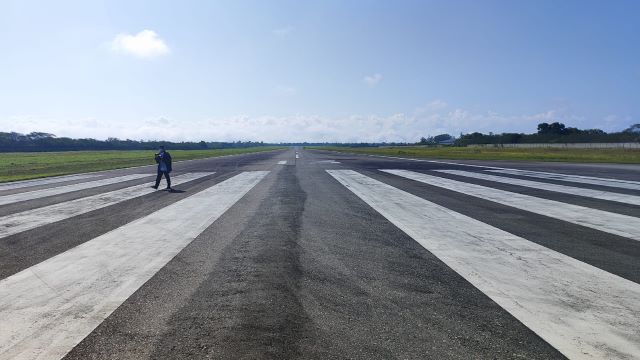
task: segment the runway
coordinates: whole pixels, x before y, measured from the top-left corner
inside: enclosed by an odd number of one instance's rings
[[[401,159],[291,148],[284,150],[174,163],[174,192],[151,190],[156,167],[142,167],[21,182],[0,185],[0,359],[472,359],[640,359],[640,165],[625,165]]]

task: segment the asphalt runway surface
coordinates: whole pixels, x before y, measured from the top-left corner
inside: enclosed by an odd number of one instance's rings
[[[640,166],[488,161],[429,161],[346,154],[293,148],[285,150],[174,163],[174,192],[151,190],[156,168],[151,166],[0,185],[0,359],[566,359],[640,359]]]

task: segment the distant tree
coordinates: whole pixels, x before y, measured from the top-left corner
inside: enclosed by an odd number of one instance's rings
[[[433,141],[435,142],[439,142],[444,141],[451,140],[454,138],[449,134],[441,134],[433,137]]]
[[[628,133],[640,133],[640,123],[632,125],[631,126],[623,131],[623,132]]]
[[[420,140],[420,142],[419,143],[423,145],[425,145],[429,143],[427,139],[425,137],[421,137]]]
[[[55,138],[56,136],[52,134],[48,133],[40,132],[32,132],[26,135],[26,137],[27,139],[32,140],[38,140],[42,139]]]
[[[567,130],[564,124],[557,122],[555,122],[550,124],[546,123],[542,123],[538,124],[538,134],[541,135],[563,135],[567,133]]]
[[[266,145],[262,143],[248,141],[246,142],[240,141],[231,143],[227,142],[181,142],[177,143],[166,141],[121,140],[112,136],[105,141],[87,138],[83,139],[74,139],[66,137],[58,137],[48,133],[34,132],[26,135],[14,132],[0,132],[0,151],[67,151],[90,150],[151,150],[155,149],[160,145],[165,145],[174,150],[191,150],[207,148],[225,148],[257,146]]]
[[[537,133],[540,134],[540,135],[549,133],[549,124],[545,122],[543,123],[538,124],[537,129]]]
[[[515,133],[504,133],[500,135],[499,142],[500,143],[518,143],[522,139],[524,135],[523,134]]]
[[[538,132],[534,134],[512,133],[492,134],[494,133],[484,134],[477,132],[469,134],[463,134],[455,141],[456,145],[463,146],[474,144],[496,144],[519,143],[556,143],[560,142],[571,143],[610,142],[640,142],[640,124],[636,124],[621,132],[607,133],[600,129],[580,129],[573,127],[567,127],[563,124],[558,122],[552,123],[540,123],[537,127]]]
[[[549,128],[550,132],[555,135],[562,135],[566,133],[566,129],[564,124],[557,122],[555,122],[551,124],[550,123]]]

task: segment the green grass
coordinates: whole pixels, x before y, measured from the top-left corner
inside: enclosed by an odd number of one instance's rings
[[[307,147],[308,149],[329,150],[341,152],[417,158],[450,159],[491,160],[543,161],[598,163],[617,163],[640,164],[640,149],[562,149],[540,148],[531,149],[497,148],[449,147],[433,147],[399,146],[397,147],[372,147],[362,148],[340,147]]]
[[[155,164],[154,157],[154,151],[137,151],[89,151],[6,153],[0,154],[0,182],[22,180],[53,176],[113,169]],[[281,149],[277,147],[253,147],[251,148],[217,149],[195,150],[170,150],[174,162],[178,161],[247,153]]]

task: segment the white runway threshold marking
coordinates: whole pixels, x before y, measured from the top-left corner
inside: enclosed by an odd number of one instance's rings
[[[640,285],[602,270],[416,196],[350,170],[326,170],[332,176],[366,203],[415,240],[566,356],[573,359],[627,359],[640,357]]]
[[[640,182],[624,180],[603,178],[555,173],[541,172],[523,170],[509,169],[501,169],[497,170],[485,170],[487,171],[505,174],[539,178],[567,182],[571,182],[588,184],[619,188],[635,190],[640,190]]]
[[[549,191],[575,195],[580,196],[635,205],[640,205],[640,196],[636,196],[605,191],[581,188],[563,185],[553,184],[540,182],[500,176],[491,175],[483,173],[463,171],[459,170],[434,170],[438,172],[479,179],[539,189]]]
[[[521,194],[435,176],[406,170],[385,170],[381,171],[438,187],[476,197],[534,213],[583,226],[640,241],[640,218],[580,206]]]
[[[317,161],[313,163],[324,164],[340,164],[340,162],[339,161],[331,160],[320,160],[322,161]]]
[[[267,175],[268,171],[253,171],[240,174],[94,239],[0,281],[0,359],[59,359],[65,355],[151,277]]]
[[[0,184],[0,191],[11,190],[21,188],[30,187],[49,184],[53,184],[63,182],[78,180],[89,178],[99,177],[102,174],[84,174],[80,175],[73,175],[52,177],[46,178],[20,181],[5,183]]]
[[[153,176],[150,174],[132,174],[123,176],[80,183],[26,192],[0,196],[0,205],[2,205],[41,198],[51,196],[82,190],[133,180]]]
[[[42,207],[0,217],[0,238],[2,238],[79,215],[98,209],[119,203],[123,201],[146,195],[158,191],[151,188],[149,184],[141,184],[117,190]],[[206,176],[213,174],[213,172],[207,172],[203,173],[189,173],[172,177],[172,185],[178,185]]]
[[[281,160],[283,161],[278,161],[278,164],[280,165],[284,165],[288,162],[285,160]]]

